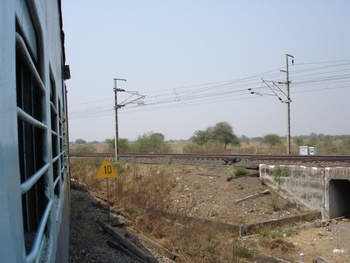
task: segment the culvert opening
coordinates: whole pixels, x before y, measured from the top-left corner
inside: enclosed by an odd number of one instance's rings
[[[344,216],[350,216],[350,180],[342,180],[332,179],[329,183],[329,213],[330,219],[339,217]]]

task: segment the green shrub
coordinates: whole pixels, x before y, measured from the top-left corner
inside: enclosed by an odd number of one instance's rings
[[[306,216],[305,221],[310,222],[314,221],[315,219],[316,221],[316,215],[312,214],[310,214]]]
[[[266,226],[262,226],[258,228],[257,231],[259,235],[259,236],[264,237],[269,237],[271,233],[271,232]]]
[[[205,251],[209,252],[210,254],[214,254],[216,250],[218,244],[216,243],[214,243],[210,242],[206,244],[205,247]]]
[[[274,170],[272,175],[276,185],[277,190],[279,190],[283,182],[283,178],[281,177],[287,177],[291,174],[290,173],[289,169],[285,167],[281,167],[280,165],[276,165],[276,166]]]
[[[248,174],[249,172],[246,168],[242,167],[235,167],[233,171],[234,175],[237,176],[243,176]]]
[[[239,184],[238,187],[239,190],[244,190],[244,186],[241,184]]]
[[[242,258],[250,258],[254,255],[252,253],[247,246],[246,246],[241,242],[237,242],[235,245],[234,250],[236,255]]]
[[[285,235],[288,237],[292,237],[290,236],[297,235],[298,234],[297,230],[291,228],[287,230],[286,229]]]
[[[278,199],[278,194],[276,193],[272,193],[270,196],[269,200],[269,204],[272,210],[272,212],[276,212],[280,210],[280,207]]]
[[[128,152],[145,153],[166,153],[170,152],[171,148],[169,144],[163,140],[165,139],[164,134],[158,133],[149,132],[137,137],[137,140],[131,143],[128,143]]]

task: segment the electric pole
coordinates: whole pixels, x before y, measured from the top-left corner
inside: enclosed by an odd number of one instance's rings
[[[292,58],[292,64],[294,64],[294,56],[290,55],[291,54],[286,54],[286,71],[282,70],[282,72],[286,72],[286,80],[285,84],[287,85],[287,99],[285,102],[287,106],[287,154],[290,155],[291,153],[291,134],[290,136],[291,131],[291,127],[290,122],[291,122],[290,111],[290,103],[292,102],[290,96],[290,90],[289,71],[289,58]]]
[[[286,103],[287,107],[287,139],[286,137],[287,143],[287,154],[290,155],[291,153],[291,125],[290,108],[290,104],[292,101],[290,97],[290,88],[289,71],[289,58],[292,58],[292,66],[294,63],[294,56],[290,55],[291,54],[286,54],[286,70],[281,70],[281,72],[285,72],[286,74],[286,81],[284,82],[278,82],[278,84],[286,84],[287,86],[287,93],[283,92],[282,88],[281,90],[272,80],[273,85],[277,87],[279,91],[283,93],[286,97],[285,101],[280,98],[276,92],[270,87],[264,79],[261,80],[268,86],[268,87],[273,93],[273,95],[271,94],[265,94],[258,92],[252,91],[252,89],[251,88],[247,89],[252,92],[249,93],[253,94],[260,95],[258,96],[268,95],[276,96],[282,103]]]
[[[119,107],[117,103],[117,94],[118,90],[120,92],[126,91],[125,90],[117,88],[117,81],[125,81],[126,83],[126,79],[122,79],[116,78],[114,80],[114,90],[113,88],[115,95],[115,104],[114,109],[115,107],[115,158],[117,162],[119,160],[118,153],[118,137],[119,139],[118,132],[118,109]]]

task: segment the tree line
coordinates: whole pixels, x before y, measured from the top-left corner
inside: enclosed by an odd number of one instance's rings
[[[186,153],[219,153],[229,151],[242,151],[242,148],[248,148],[254,141],[266,146],[265,152],[259,152],[263,148],[255,146],[255,153],[269,153],[273,152],[277,154],[285,152],[284,147],[285,137],[273,133],[267,134],[262,137],[253,138],[249,138],[243,135],[239,139],[235,134],[233,128],[228,122],[217,122],[214,126],[210,126],[203,130],[196,130],[189,140],[183,147],[182,151]],[[338,135],[334,136],[321,134],[312,133],[308,135],[295,136],[291,139],[294,145],[294,153],[297,154],[299,147],[304,145],[318,147],[319,153],[328,154],[350,154],[350,135]],[[161,133],[148,132],[139,136],[134,142],[124,138],[118,139],[118,148],[120,153],[169,153],[173,150],[168,141],[165,141],[165,136]],[[75,144],[79,145],[79,151],[93,151],[90,145],[95,142],[89,143],[82,139],[76,139]],[[115,139],[106,139],[105,142],[112,151],[115,147]]]

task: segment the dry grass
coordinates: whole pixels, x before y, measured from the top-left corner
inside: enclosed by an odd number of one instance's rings
[[[275,238],[273,239],[267,238],[263,239],[260,241],[262,249],[266,254],[272,255],[278,258],[282,258],[290,262],[295,262],[298,249],[297,248],[294,244],[282,238]]]
[[[286,241],[281,238],[278,238],[274,239],[265,239],[262,241],[262,245],[266,248],[270,250],[277,250],[282,253],[286,253],[295,250],[295,246],[293,243]]]
[[[182,211],[181,215],[173,214],[169,213],[169,206],[171,205],[170,194],[171,189],[176,186],[176,182],[172,180],[170,176],[174,169],[174,165],[167,166],[161,165],[119,164],[112,163],[117,170],[120,177],[115,180],[110,180],[110,200],[114,200],[114,205],[113,209],[125,215],[132,223],[132,227],[152,238],[164,246],[180,255],[179,262],[239,262],[241,259],[253,257],[254,252],[243,243],[238,242],[232,231],[221,225],[214,222],[200,220],[190,219],[186,217],[189,211]],[[96,174],[102,161],[98,158],[81,160],[72,158],[71,163],[72,178],[85,186],[90,190],[105,194],[106,185],[104,179],[95,179]]]
[[[178,206],[174,206],[174,194],[181,195],[188,192],[179,191],[185,187],[182,180],[177,180],[182,174],[191,176],[196,173],[199,168],[174,164],[163,165],[151,164],[147,165],[134,163],[116,163],[110,160],[119,175],[119,179],[109,179],[110,199],[113,203],[112,209],[127,218],[127,222],[131,227],[149,237],[180,256],[177,262],[252,262],[258,256],[261,251],[286,259],[293,253],[293,248],[283,241],[282,235],[274,232],[269,229],[261,229],[260,236],[255,239],[242,240],[237,237],[238,231],[218,222],[190,217],[198,207],[198,203],[202,200],[196,198],[194,192],[188,203]],[[94,178],[103,160],[99,158],[91,158],[87,159],[71,158],[71,169],[72,179],[82,184],[91,191],[106,196],[106,180]],[[204,186],[198,183],[198,189],[194,183],[190,189],[200,191]],[[202,217],[215,220],[215,216]],[[210,209],[209,214],[216,212]],[[208,174],[212,168],[208,166]]]

